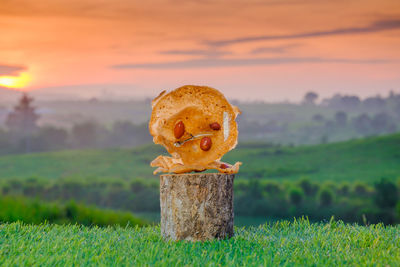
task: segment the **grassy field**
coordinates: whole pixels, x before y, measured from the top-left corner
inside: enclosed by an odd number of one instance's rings
[[[235,225],[241,227],[257,226],[263,224],[267,222],[275,222],[279,220],[265,216],[237,216],[235,213],[234,221]],[[158,212],[135,212],[135,216],[153,224],[159,224],[160,222],[160,213]]]
[[[69,203],[63,204],[56,202],[45,202],[34,199],[25,198],[20,196],[4,196],[0,195],[0,222],[11,222],[22,221],[31,224],[39,224],[44,222],[62,224],[74,224],[76,223],[89,226],[95,225],[99,226],[118,225],[124,226],[129,225],[138,225],[140,226],[149,225],[148,221],[138,218],[131,213],[107,209],[100,209],[96,207],[79,204],[70,201]]]
[[[391,179],[397,179],[400,175],[400,134],[376,137],[322,145],[293,147],[282,147],[260,143],[248,143],[240,144],[237,148],[226,155],[224,159],[229,162],[242,161],[243,165],[237,178],[266,178],[278,180],[295,179],[306,176],[312,180],[319,181],[329,180],[336,181],[351,181],[358,180],[368,182],[372,182],[384,177]],[[60,152],[5,156],[0,157],[0,178],[14,178],[41,177],[45,178],[78,177],[86,178],[95,177],[110,178],[114,177],[127,178],[138,177],[149,178],[154,177],[149,162],[161,153],[165,153],[161,146],[147,145],[134,149],[93,150],[77,151],[64,151]]]
[[[28,266],[32,265],[49,266],[84,266],[88,265],[99,266],[274,266],[395,266],[400,262],[400,227],[385,227],[377,225],[367,227],[333,222],[326,224],[311,224],[306,221],[289,222],[283,221],[270,225],[263,225],[257,228],[236,228],[236,234],[232,239],[200,243],[162,241],[158,227],[131,228],[110,227],[106,228],[90,228],[78,226],[68,226],[46,225],[34,226],[17,223],[0,225],[0,266]]]

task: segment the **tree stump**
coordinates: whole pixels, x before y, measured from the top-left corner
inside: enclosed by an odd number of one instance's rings
[[[161,232],[164,238],[174,240],[204,241],[214,239],[222,239],[229,238],[233,236],[234,215],[233,210],[233,188],[234,174],[212,173],[197,173],[195,174],[172,174],[160,176],[160,195],[161,217]]]

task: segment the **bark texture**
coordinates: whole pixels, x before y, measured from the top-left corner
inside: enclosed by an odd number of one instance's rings
[[[234,218],[233,209],[233,188],[234,174],[212,173],[200,173],[198,174],[172,174],[160,176],[160,194],[161,216],[161,232],[164,238],[174,240],[204,241],[217,238],[222,239],[228,238],[233,236],[233,222]]]

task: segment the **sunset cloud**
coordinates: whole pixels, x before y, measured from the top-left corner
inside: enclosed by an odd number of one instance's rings
[[[376,21],[366,26],[346,27],[326,30],[307,32],[296,33],[280,35],[260,35],[256,36],[242,37],[231,39],[220,40],[212,41],[205,41],[205,44],[212,46],[225,46],[242,43],[254,42],[258,41],[277,40],[300,39],[318,37],[322,37],[344,35],[364,34],[380,32],[390,30],[396,30],[400,29],[400,18],[395,20],[382,20]]]
[[[213,57],[218,57],[224,55],[232,54],[231,52],[218,50],[212,49],[200,49],[186,50],[182,49],[184,50],[172,50],[160,51],[160,54],[169,55],[181,55],[194,56]]]
[[[284,44],[286,45],[272,46],[268,46],[258,47],[252,50],[251,53],[252,54],[274,53],[284,53],[294,48],[302,46],[299,44]]]
[[[398,88],[400,83],[398,71],[400,67],[400,9],[399,0],[349,0],[329,1],[307,0],[190,0],[186,1],[160,0],[145,1],[133,0],[0,0],[0,60],[0,75],[29,75],[32,79],[26,86],[26,90],[45,90],[60,95],[74,85],[94,85],[75,89],[73,94],[88,97],[98,91],[100,96],[104,85],[117,95],[141,96],[158,94],[158,89],[194,83],[213,85],[237,98],[252,96],[265,99],[297,99],[312,87],[322,95],[335,93],[339,89],[357,91],[360,95]]]
[[[208,58],[179,61],[161,62],[157,63],[121,64],[110,66],[115,69],[154,69],[199,68],[227,67],[240,66],[269,65],[293,64],[314,63],[332,63],[355,64],[376,64],[393,63],[393,61],[384,59],[355,59],[333,58],[303,57],[291,58],[293,57],[278,57],[276,58],[241,58],[237,59],[221,58]]]
[[[0,64],[0,76],[5,75],[17,75],[21,72],[27,69],[26,68],[26,67],[21,66],[9,65],[4,65]]]

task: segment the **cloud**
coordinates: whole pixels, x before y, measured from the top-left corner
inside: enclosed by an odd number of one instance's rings
[[[236,59],[216,58],[207,58],[178,61],[151,63],[138,63],[140,64],[133,63],[112,65],[111,68],[116,69],[168,69],[191,68],[202,68],[223,67],[240,66],[263,65],[293,64],[304,63],[333,63],[356,64],[374,64],[393,63],[393,61],[382,59],[354,59],[332,58],[308,57],[273,57],[269,58],[240,58]]]
[[[288,44],[286,45],[274,46],[260,47],[256,48],[251,51],[251,54],[255,54],[270,53],[284,53],[293,48],[301,46],[300,44]]]
[[[223,51],[219,49],[215,49],[214,47],[210,47],[206,49],[193,49],[189,50],[181,49],[161,51],[160,50],[159,54],[181,56],[179,55],[188,56],[200,56],[204,58],[213,58],[220,57],[226,55],[232,55],[233,53],[229,51]],[[286,45],[275,46],[263,47],[259,47],[254,49],[250,51],[251,54],[274,53],[286,53],[289,49],[300,46],[300,44],[284,44]]]
[[[17,75],[21,72],[27,69],[26,68],[26,67],[21,66],[5,65],[1,65],[0,63],[0,75]]]
[[[282,35],[263,35],[247,37],[243,37],[231,39],[220,40],[214,41],[206,41],[205,44],[212,46],[226,46],[235,44],[253,42],[257,41],[276,40],[299,39],[305,38],[320,37],[339,35],[364,34],[379,32],[389,30],[400,29],[400,19],[394,19],[392,20],[382,20],[376,21],[367,26],[357,27],[340,28],[328,30],[320,31],[297,33]]]
[[[194,56],[213,57],[218,57],[223,55],[232,54],[231,52],[215,50],[216,49],[201,49],[185,50],[181,50],[177,49],[179,50],[170,50],[162,51],[158,52],[161,54],[168,55],[183,55]]]

